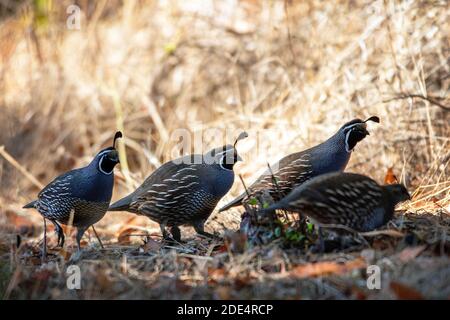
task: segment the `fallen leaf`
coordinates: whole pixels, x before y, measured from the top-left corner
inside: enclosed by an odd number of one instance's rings
[[[315,277],[328,275],[332,274],[339,275],[344,274],[352,270],[357,269],[365,268],[366,264],[362,257],[354,260],[343,263],[339,263],[331,261],[326,261],[314,263],[304,264],[306,265],[300,265],[292,269],[290,273],[292,276],[300,278]]]
[[[63,261],[68,261],[72,255],[73,253],[74,252],[68,249],[70,248],[66,247],[64,248],[60,248],[58,252],[56,253],[59,255],[65,260]]]
[[[215,290],[220,300],[229,300],[232,298],[231,295],[229,287],[224,286],[220,286],[215,288],[217,289]]]
[[[398,183],[398,180],[396,176],[393,171],[393,169],[391,166],[390,169],[389,167],[385,176],[384,183],[385,184],[394,184]]]
[[[32,236],[35,232],[35,227],[31,220],[24,216],[18,214],[11,210],[6,210],[5,213],[8,220],[13,227],[14,225],[15,232],[23,236]]]
[[[139,249],[139,251],[142,253],[155,252],[161,249],[162,245],[163,246],[161,242],[156,241],[150,237],[146,237],[145,241],[144,239],[144,243]]]
[[[131,228],[127,228],[119,233],[118,237],[118,243],[123,245],[127,245],[131,243],[131,237],[133,236],[142,235],[142,230],[138,229],[139,228],[129,227]]]
[[[247,244],[247,237],[245,234],[238,231],[239,232],[231,232],[233,233],[227,232],[225,235],[225,247],[231,250],[231,252],[238,253],[242,253],[245,251]]]
[[[43,270],[39,270],[33,273],[33,278],[36,282],[37,281],[47,282],[48,280],[53,274],[50,270],[45,270],[45,269]]]
[[[83,247],[87,247],[89,243],[88,241],[83,239],[83,240],[80,241],[80,245],[83,249]]]
[[[240,290],[250,285],[252,279],[253,278],[248,275],[244,276],[239,276],[234,279],[234,288],[239,291]]]
[[[215,248],[214,247],[213,255],[225,252],[227,252],[227,245],[225,244],[218,246]]]
[[[399,282],[393,281],[391,281],[390,286],[390,288],[394,293],[398,299],[407,300],[423,300],[424,298],[421,293],[417,291],[417,290]]]
[[[176,279],[175,284],[176,290],[182,293],[186,293],[190,291],[192,287],[187,284],[186,285],[186,281],[180,279]]]
[[[208,268],[208,276],[211,278],[217,279],[218,278],[223,278],[225,276],[226,272],[224,268]]]
[[[351,294],[355,299],[360,300],[365,300],[367,299],[367,295],[365,291],[360,288],[356,286],[352,286],[350,289]]]
[[[135,221],[136,221],[138,217],[136,216],[132,216],[126,220],[123,224],[123,226],[119,229],[118,234],[120,234],[124,231],[130,228],[131,227],[135,226]]]
[[[397,256],[399,259],[401,261],[405,263],[415,258],[419,255],[426,249],[426,245],[422,245],[420,246],[412,247],[408,247],[404,249],[399,253],[398,252]]]
[[[97,270],[96,273],[96,285],[102,290],[111,290],[111,288],[113,285],[113,283],[109,275],[105,270]]]

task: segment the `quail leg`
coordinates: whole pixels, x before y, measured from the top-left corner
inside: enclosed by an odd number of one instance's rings
[[[62,228],[56,221],[52,220],[51,221],[55,227],[55,231],[57,234],[58,238],[58,242],[57,246],[61,247],[61,249],[64,245],[65,239],[64,233]]]
[[[319,251],[320,253],[324,253],[325,251],[325,245],[323,233],[322,229],[319,225],[318,228],[318,235],[319,247]]]
[[[46,221],[45,217],[43,217],[44,225],[44,237],[43,241],[42,258],[42,262],[45,262],[47,255],[47,246],[46,229]]]
[[[205,231],[204,230],[204,221],[197,221],[193,223],[193,226],[197,234],[210,238],[214,239],[218,239],[218,237],[212,234]]]
[[[172,226],[170,229],[170,231],[174,240],[181,243],[182,242],[181,239],[181,232],[178,226]]]
[[[318,227],[318,236],[317,243],[315,244],[311,247],[311,251],[315,253],[319,253],[321,254],[325,252],[325,243],[323,234],[322,229],[319,225]]]
[[[160,223],[160,228],[162,235],[163,239],[165,240],[170,239],[170,237],[166,230],[166,226],[167,222],[166,223],[165,221]]]
[[[78,251],[81,252],[81,241],[82,237],[84,234],[86,230],[86,228],[83,228],[79,227],[78,229],[77,227],[76,242],[77,240]]]

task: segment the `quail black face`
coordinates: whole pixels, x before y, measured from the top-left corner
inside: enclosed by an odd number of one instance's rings
[[[400,184],[391,184],[393,185],[388,185],[384,187],[389,190],[392,198],[396,204],[402,202],[412,199],[408,191],[404,185]]]
[[[222,169],[229,170],[233,170],[234,165],[239,161],[242,161],[242,158],[238,155],[237,151],[234,147],[228,146],[228,150],[227,148],[224,153],[220,156],[219,163],[219,164]],[[227,147],[226,145],[224,148]]]
[[[225,146],[218,148],[212,150],[205,154],[204,158],[206,163],[212,164],[216,164],[220,166],[220,168],[227,170],[232,170],[237,161],[242,161],[242,158],[238,155],[237,151],[233,146],[229,145],[225,145]]]
[[[367,129],[366,121],[373,121],[379,123],[379,117],[373,116],[363,121],[363,120],[359,119],[355,119],[345,124],[341,129],[345,135],[345,147],[347,152],[351,152],[358,142],[364,139],[368,135],[370,134]]]
[[[98,155],[99,161],[98,163],[99,169],[102,173],[107,174],[112,174],[114,167],[120,162],[119,159],[117,150],[110,148],[109,148],[102,150]]]
[[[239,161],[242,161],[242,159],[237,152],[236,147],[237,142],[248,137],[248,135],[246,132],[242,132],[237,138],[234,143],[234,145],[226,145],[222,147],[213,149],[204,155],[205,161],[208,163],[214,163],[219,165],[221,169],[228,170],[233,170],[234,165]]]
[[[117,139],[122,137],[121,131],[117,131],[115,135],[113,142],[113,146],[108,148],[104,149],[98,153],[97,158],[99,159],[98,161],[98,165],[100,172],[101,172],[108,175],[112,173],[115,166],[116,165],[120,162],[118,153],[116,149],[115,148],[115,144]]]

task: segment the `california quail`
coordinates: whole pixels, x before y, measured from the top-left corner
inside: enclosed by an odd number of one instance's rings
[[[385,224],[392,218],[396,204],[411,199],[407,190],[402,184],[394,184],[381,186],[369,177],[352,173],[334,172],[315,177],[296,188],[280,201],[270,206],[266,210],[281,209],[299,213],[309,217],[320,225],[328,224],[345,226],[357,231],[364,232],[373,230]]]
[[[221,198],[228,192],[234,181],[233,167],[236,162],[242,160],[235,149],[236,142],[248,136],[244,131],[236,140],[233,146],[229,145],[214,149],[204,154],[191,154],[165,163],[149,176],[138,189],[126,197],[112,204],[108,210],[113,211],[127,211],[146,216],[159,223],[164,239],[169,237],[164,227],[170,227],[170,231],[174,240],[181,241],[179,225],[192,225],[198,234],[211,237],[212,235],[204,231],[204,224]]]
[[[44,219],[44,227],[46,218],[54,224],[58,237],[58,245],[63,246],[65,237],[62,229],[59,223],[66,224],[70,223],[77,228],[77,234],[76,238],[79,251],[81,249],[80,242],[83,235],[87,228],[99,221],[105,214],[108,208],[112,195],[114,180],[113,169],[119,162],[118,152],[115,148],[115,143],[118,138],[123,137],[120,131],[115,134],[112,147],[101,150],[90,163],[85,167],[72,170],[57,177],[42,190],[38,195],[38,199],[27,204],[22,208],[35,208],[40,212]],[[44,240],[44,257],[46,250]]]
[[[219,212],[227,210],[232,207],[247,203],[250,199],[254,198],[258,199],[266,190],[276,202],[285,196],[295,187],[316,176],[327,173],[344,170],[350,158],[352,152],[357,143],[365,138],[369,133],[366,128],[366,121],[373,121],[379,123],[379,117],[373,116],[365,120],[355,119],[343,125],[334,135],[324,142],[312,148],[296,153],[291,154],[283,158],[277,163],[271,167],[276,169],[273,173],[268,170],[261,175],[247,190],[247,191],[220,209]]]

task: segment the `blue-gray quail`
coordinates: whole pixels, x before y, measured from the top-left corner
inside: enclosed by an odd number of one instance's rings
[[[351,154],[357,143],[365,138],[369,133],[366,127],[366,121],[373,121],[379,123],[379,117],[373,116],[365,120],[355,119],[343,125],[334,135],[324,142],[309,149],[296,153],[291,154],[283,158],[277,163],[271,167],[277,169],[272,172],[268,170],[264,173],[241,195],[220,209],[219,212],[247,203],[253,198],[259,199],[263,193],[268,193],[276,202],[284,197],[294,188],[300,185],[306,181],[316,176],[330,172],[343,171],[350,159]]]
[[[118,138],[122,137],[122,133],[119,131],[114,135],[113,145],[100,151],[90,163],[85,167],[72,170],[57,177],[38,193],[38,199],[27,204],[23,208],[36,208],[44,218],[49,220],[54,224],[58,237],[58,245],[63,246],[65,237],[62,229],[59,223],[68,224],[72,218],[71,224],[77,228],[76,238],[79,251],[81,249],[80,242],[83,235],[87,228],[99,221],[105,215],[111,200],[114,183],[114,176],[113,172],[114,168],[119,162],[119,158],[118,153],[115,147],[115,143]],[[44,241],[44,257],[46,252],[46,241]]]
[[[411,199],[407,189],[402,184],[380,185],[369,177],[360,174],[337,172],[333,172],[316,177],[306,182],[293,190],[284,198],[278,202],[269,206],[266,210],[282,209],[293,212],[297,212],[310,218],[320,225],[328,224],[345,226],[360,232],[371,231],[384,225],[392,218],[395,207],[398,203]]]
[[[150,175],[136,191],[111,205],[108,210],[113,211],[126,211],[146,216],[160,224],[161,231],[164,238],[169,238],[165,228],[170,226],[170,231],[174,240],[181,241],[180,225],[192,225],[198,234],[211,237],[212,235],[204,231],[204,224],[221,198],[230,190],[234,181],[234,173],[233,168],[236,162],[242,160],[238,154],[235,145],[240,140],[248,136],[244,131],[236,140],[233,146],[229,145],[214,149],[204,154],[192,154],[165,163]]]

